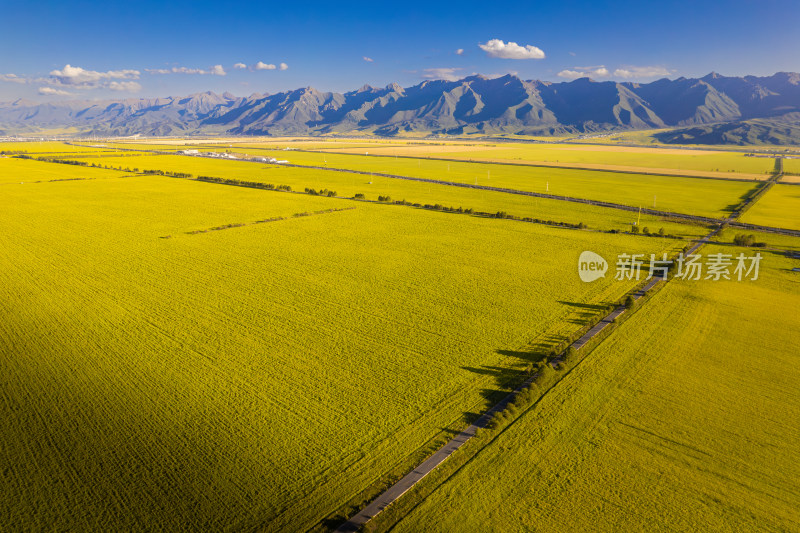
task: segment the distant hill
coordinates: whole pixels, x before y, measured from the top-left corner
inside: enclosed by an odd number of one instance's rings
[[[36,132],[43,129],[71,127],[86,135],[120,136],[135,135],[277,135],[369,132],[389,136],[411,133],[549,135],[679,127],[663,134],[662,142],[733,143],[795,143],[797,138],[800,103],[800,73],[780,73],[766,77],[727,77],[712,73],[700,79],[663,79],[647,84],[595,81],[585,78],[569,82],[526,81],[511,75],[491,79],[477,75],[454,81],[427,81],[406,89],[394,83],[380,89],[368,86],[346,93],[321,92],[311,87],[273,94],[255,94],[244,97],[209,92],[182,97],[60,102],[40,104],[22,100],[0,104],[0,134]]]
[[[783,116],[765,119],[753,119],[745,121],[737,121],[677,129],[653,134],[653,138],[663,143],[674,144],[723,144],[749,146],[754,145],[800,145],[800,113],[790,113]]]

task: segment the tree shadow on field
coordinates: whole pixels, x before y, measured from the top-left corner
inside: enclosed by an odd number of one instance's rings
[[[602,311],[606,309],[606,306],[602,304],[590,304],[578,302],[558,301],[558,303],[571,307],[579,309],[595,311]]]
[[[495,388],[481,390],[481,395],[491,405],[502,399],[514,388],[522,382],[541,365],[545,363],[553,348],[565,339],[557,335],[547,335],[540,338],[527,349],[520,350],[498,349],[496,353],[511,359],[507,365],[501,366],[496,365],[468,366],[462,366],[461,369],[483,376],[493,376]],[[464,413],[465,420],[470,421],[477,419],[480,415],[473,413]]]
[[[723,212],[732,213],[742,207],[742,205],[753,197],[760,189],[763,183],[764,182],[757,182],[755,186],[751,189],[742,194],[739,198],[739,202],[732,204],[727,205],[723,210]]]
[[[347,521],[349,517],[355,515],[360,509],[349,513],[345,512],[341,512],[337,514],[332,517],[326,518],[319,522],[320,526],[322,527],[322,531],[333,532],[337,530],[343,523]]]
[[[477,423],[479,427],[486,427],[491,418],[487,418],[479,422],[488,410],[507,399],[510,393],[533,375],[545,365],[554,348],[568,339],[562,335],[546,334],[538,336],[529,346],[522,349],[498,349],[494,352],[504,357],[501,365],[461,366],[460,368],[480,376],[488,376],[494,383],[477,390],[483,401],[469,410],[462,411],[460,423],[456,422],[448,427],[439,427],[439,432],[434,440],[426,443],[424,447],[432,453],[442,447],[453,438],[459,435],[467,426]],[[347,519],[361,510],[368,502],[355,503],[318,522],[322,531],[336,531]],[[594,312],[605,307],[601,305],[575,304],[576,307],[581,307]],[[387,481],[387,488],[403,476]],[[426,457],[422,457],[417,465],[424,461]]]
[[[502,374],[510,369],[502,367],[495,366],[485,365],[481,367],[473,367],[465,366],[461,368],[467,370],[474,373],[484,375],[495,375]]]
[[[511,391],[507,388],[485,388],[480,390],[481,395],[487,403],[487,409],[493,406],[505,398]],[[475,417],[468,422],[473,423],[483,414],[469,413]],[[519,383],[515,383],[514,385],[519,385]]]
[[[523,382],[560,353],[564,352],[570,343],[586,328],[594,324],[600,316],[604,315],[609,310],[609,303],[589,303],[565,301],[558,301],[569,308],[568,322],[582,327],[576,331],[570,331],[567,335],[555,333],[547,333],[540,335],[527,346],[521,349],[497,349],[496,353],[506,357],[506,362],[502,365],[463,366],[460,368],[482,376],[493,376],[496,389],[489,389],[482,391],[483,398],[489,402],[496,402],[500,400],[511,390]]]
[[[608,309],[607,305],[601,304],[590,304],[577,302],[559,301],[557,302],[573,309],[573,312],[577,314],[577,317],[567,319],[568,323],[584,326],[592,322],[599,315],[605,313]]]
[[[466,425],[473,423],[481,417],[483,413],[479,412],[465,411],[462,416],[462,422]],[[456,431],[455,434],[458,434],[462,431]]]

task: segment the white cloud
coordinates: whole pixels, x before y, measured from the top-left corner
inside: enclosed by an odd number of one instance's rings
[[[278,65],[265,63],[261,61],[259,61],[249,69],[254,71],[261,70],[288,70],[289,66],[283,62]]]
[[[575,57],[576,55],[576,53],[574,52],[568,52],[569,55]]]
[[[169,70],[160,69],[158,73],[170,73],[191,74],[206,74],[206,71],[202,69],[183,67],[174,67]]]
[[[51,71],[48,78],[37,78],[28,81],[35,83],[43,83],[50,86],[39,89],[39,94],[52,95],[63,95],[72,94],[63,89],[89,90],[104,89],[133,92],[140,90],[141,86],[137,82],[117,80],[137,80],[140,76],[140,71],[131,69],[113,70],[103,72],[90,70],[66,64],[63,68]]]
[[[576,79],[586,77],[600,78],[609,76],[609,71],[605,66],[601,65],[600,66],[582,67],[573,67],[573,69],[566,69],[561,71],[556,74],[560,77],[568,79]]]
[[[560,77],[570,79],[576,79],[589,76],[587,73],[573,70],[566,69],[556,73]]]
[[[456,56],[457,55],[463,55],[464,51],[464,49],[462,48],[460,48],[455,51]]]
[[[63,69],[59,70],[54,70],[50,72],[51,79],[60,85],[83,86],[92,86],[78,88],[96,88],[97,84],[103,80],[118,79],[139,79],[140,72],[136,70],[123,70],[102,72],[87,70],[80,67],[74,67],[68,64]]]
[[[37,90],[40,95],[53,96],[57,95],[60,96],[68,96],[74,94],[67,91],[50,87],[41,87]]]
[[[484,44],[477,45],[486,52],[489,57],[493,57],[507,59],[541,59],[545,58],[545,53],[537,47],[530,45],[521,46],[514,42],[505,43],[499,39],[492,39]]]
[[[487,74],[483,74],[476,72],[471,73],[474,76],[482,76],[488,79],[497,79],[509,75],[518,76],[518,71],[510,71],[506,73],[496,73],[498,72]]]
[[[371,58],[366,56],[363,56],[363,60],[366,62],[373,62],[375,61]]]
[[[223,66],[218,64],[206,69],[182,67],[178,67],[154,69],[145,69],[149,74],[181,74],[226,76],[227,72]],[[260,61],[249,67],[241,62],[233,64],[233,68],[239,70],[248,69],[252,71],[265,70],[286,70],[290,67],[285,63],[281,63],[278,65],[266,63]]]
[[[423,70],[422,78],[427,79],[439,79],[449,81],[457,81],[459,78],[457,71],[464,70],[460,68],[428,68]]]
[[[170,69],[144,69],[151,74],[180,74],[203,75],[215,75],[224,76],[227,74],[221,65],[216,65],[206,70],[206,69],[179,67],[173,67]]]
[[[138,92],[143,88],[140,84],[134,81],[113,81],[108,83],[106,88],[114,91],[129,92]]]
[[[20,77],[12,73],[7,74],[0,74],[0,82],[8,82],[22,84],[28,83],[27,79]]]
[[[655,66],[631,67],[631,66],[615,69],[612,74],[604,65],[599,66],[581,67],[574,67],[560,71],[557,76],[568,79],[576,79],[584,77],[601,78],[612,76],[615,78],[632,79],[648,78],[660,76],[666,76],[670,75],[670,71],[666,68]]]
[[[628,79],[634,79],[656,77],[664,77],[670,75],[670,71],[664,67],[654,66],[643,66],[639,67],[629,66],[623,68],[619,68],[614,71],[614,76],[616,77]]]

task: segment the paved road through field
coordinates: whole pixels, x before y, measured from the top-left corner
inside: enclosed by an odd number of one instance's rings
[[[475,435],[477,430],[486,426],[496,412],[503,410],[513,398],[515,394],[531,383],[535,377],[535,375],[528,379],[498,403],[485,412],[482,416],[446,444],[412,471],[393,485],[336,530],[338,532],[356,532],[371,519],[382,511],[420,481]]]
[[[528,385],[535,379],[535,375],[528,379],[501,401],[484,413],[481,417],[407,475],[402,478],[360,511],[337,528],[336,532],[356,532],[370,520],[398,499],[437,467],[475,435],[477,429],[485,427],[495,413],[504,409],[516,393]],[[617,306],[581,337],[571,344],[576,350],[582,347],[627,311],[626,306]],[[653,276],[644,286],[629,294],[636,300],[641,298],[659,282],[665,279],[660,276]],[[694,253],[704,244],[708,243],[723,227],[719,226],[693,245],[686,251],[686,255]],[[556,366],[563,360],[564,354],[551,361],[551,365]],[[734,213],[728,220],[733,220],[738,213]]]

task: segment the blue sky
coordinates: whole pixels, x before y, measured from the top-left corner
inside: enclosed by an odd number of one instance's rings
[[[320,90],[347,91],[367,84],[382,86],[395,81],[406,87],[430,78],[456,79],[478,72],[488,76],[515,73],[525,79],[563,81],[588,74],[595,79],[649,81],[663,77],[699,77],[713,70],[726,75],[769,75],[779,71],[800,71],[800,43],[794,35],[800,19],[800,2],[793,0],[665,1],[461,2],[449,4],[410,1],[390,3],[284,2],[239,2],[229,5],[201,1],[164,3],[145,0],[130,2],[3,2],[0,26],[0,102],[22,97],[39,100],[181,95],[209,90],[245,95],[312,86]]]

